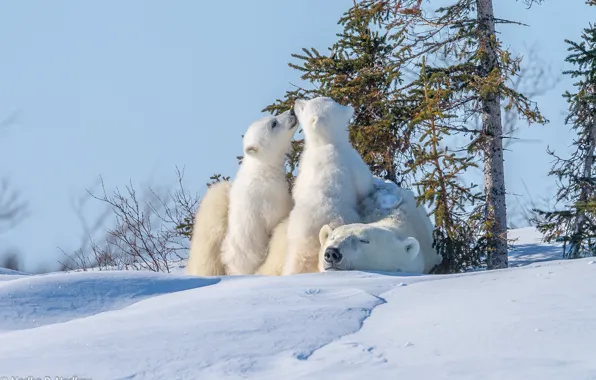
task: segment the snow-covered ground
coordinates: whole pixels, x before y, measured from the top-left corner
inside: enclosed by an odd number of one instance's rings
[[[0,379],[55,376],[101,379],[369,379],[596,379],[596,264],[593,260],[557,261],[561,248],[541,244],[533,228],[511,231],[520,238],[511,254],[511,269],[444,276],[404,276],[358,272],[336,272],[270,278],[254,276],[218,278],[196,278],[176,274],[156,274],[144,272],[89,272],[32,276],[0,270]]]

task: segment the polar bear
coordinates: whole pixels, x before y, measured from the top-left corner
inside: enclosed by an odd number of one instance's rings
[[[326,224],[337,226],[348,223],[360,222],[357,206],[358,202],[373,190],[373,177],[368,167],[349,141],[348,125],[355,111],[351,106],[343,106],[326,97],[318,97],[310,100],[296,100],[294,109],[305,136],[305,147],[300,159],[299,170],[293,190],[294,207],[289,216],[287,230],[287,256],[283,271],[284,275],[312,272],[317,272],[318,253],[320,246],[318,236],[321,227]]]
[[[287,240],[288,218],[285,218],[279,225],[275,227],[268,245],[267,253],[267,257],[264,263],[258,269],[255,274],[269,276],[281,276],[283,272],[284,267],[287,254]]]
[[[289,214],[293,204],[286,177],[285,159],[291,148],[291,141],[294,135],[298,121],[295,112],[291,110],[276,117],[264,117],[250,126],[243,139],[245,157],[230,189],[227,233],[222,244],[221,260],[226,269],[226,273],[232,275],[253,274],[265,260],[269,239],[274,228]]]
[[[201,276],[220,276],[225,275],[225,269],[221,261],[221,247],[227,231],[228,215],[229,191],[232,183],[228,181],[223,181],[211,185],[203,197],[197,211],[191,237],[189,257],[186,267],[186,273],[190,275]]]
[[[285,159],[291,148],[291,141],[295,133],[298,122],[294,110],[289,110],[277,116],[264,117],[251,124],[243,138],[244,158],[233,182],[221,182],[210,187],[200,204],[192,235],[187,274],[209,276],[229,274],[253,274],[266,259],[268,243],[273,229],[290,213],[293,203],[286,178]]]
[[[326,225],[321,228],[319,236],[321,247],[319,254],[319,271],[342,270],[359,270],[388,271],[418,274],[427,274],[443,260],[433,247],[432,224],[423,206],[417,206],[413,192],[407,189],[399,188],[392,182],[382,184],[380,180],[375,183],[376,190],[373,196],[367,198],[361,203],[364,223],[357,223],[340,226],[336,228]],[[393,192],[393,204],[388,204],[392,199],[386,195]]]

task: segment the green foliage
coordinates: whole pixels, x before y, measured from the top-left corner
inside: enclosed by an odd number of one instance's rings
[[[342,104],[352,104],[356,112],[350,131],[351,141],[375,175],[406,185],[415,185],[420,193],[418,200],[428,205],[435,217],[435,245],[444,258],[442,271],[455,272],[480,265],[494,252],[502,258],[491,260],[489,267],[507,266],[504,177],[502,171],[489,169],[503,165],[502,146],[503,132],[499,117],[491,117],[491,110],[500,110],[501,100],[505,110],[512,110],[530,123],[547,123],[534,103],[511,86],[512,79],[520,74],[521,60],[502,47],[494,32],[492,23],[513,23],[505,20],[479,17],[477,3],[470,0],[458,0],[452,5],[438,9],[431,15],[422,9],[422,0],[361,0],[348,10],[338,22],[344,28],[326,55],[311,47],[291,56],[297,61],[288,65],[301,73],[301,79],[312,85],[308,88],[296,87],[264,110],[277,114],[290,109],[296,99],[327,95]],[[480,194],[476,185],[463,183],[460,176],[467,171],[479,167],[484,162],[486,191]],[[296,169],[302,145],[297,143],[287,162],[292,174]],[[465,137],[468,141],[464,146],[448,149],[444,144],[455,137]],[[414,73],[415,79],[408,83],[403,75],[406,70]],[[475,128],[471,123],[481,119],[483,128]],[[497,204],[502,205],[500,216],[494,211]],[[433,67],[424,63],[425,58],[433,62]],[[528,5],[539,1],[523,0]]]
[[[556,178],[558,186],[556,200],[558,205],[563,206],[558,210],[534,210],[544,219],[537,227],[543,232],[547,241],[560,240],[565,242],[563,250],[565,258],[575,258],[596,255],[594,238],[596,234],[596,175],[595,170],[596,142],[596,27],[592,25],[584,30],[582,36],[583,41],[579,43],[567,40],[569,55],[565,60],[574,65],[574,69],[563,73],[579,80],[575,83],[576,93],[565,92],[564,96],[569,103],[569,112],[565,123],[571,125],[571,129],[576,135],[573,144],[575,149],[569,158],[562,158],[549,149],[548,152],[554,159],[554,163],[549,174]],[[587,1],[589,5],[596,6],[596,1]]]
[[[214,184],[224,181],[230,181],[230,177],[228,176],[223,176],[220,174],[213,174],[209,179],[211,180],[207,185],[208,188],[212,186]]]
[[[182,236],[186,237],[189,241],[191,239],[194,222],[194,216],[189,215],[184,218],[183,223],[181,223],[175,227],[176,231]]]
[[[196,215],[194,214],[188,214],[183,218],[183,222],[176,225],[175,229],[180,235],[185,237],[190,240],[192,236],[192,233]],[[210,178],[210,182],[206,183],[208,188],[217,183],[224,181],[230,181],[230,176],[224,176],[220,174],[213,174]],[[238,158],[239,162],[241,158]]]
[[[295,99],[327,96],[342,104],[349,104],[355,108],[355,116],[350,128],[350,140],[374,173],[379,176],[399,183],[402,178],[398,168],[402,166],[408,154],[410,132],[408,128],[409,109],[400,96],[399,86],[403,82],[400,70],[402,63],[400,46],[403,41],[374,29],[374,25],[378,22],[379,15],[355,4],[340,20],[339,24],[343,26],[343,32],[338,35],[338,40],[329,50],[329,55],[321,54],[316,48],[304,49],[302,54],[292,54],[293,58],[300,62],[288,65],[302,73],[301,79],[314,85],[312,89],[297,88],[286,93],[284,97],[264,109],[272,113],[281,113],[292,107]],[[289,164],[291,171],[296,168],[303,144],[296,144],[289,158]]]
[[[476,157],[465,152],[458,152],[442,146],[444,139],[459,131],[457,115],[446,113],[453,106],[451,98],[451,78],[442,72],[428,72],[423,58],[419,78],[411,84],[410,96],[416,100],[417,105],[414,110],[411,125],[417,132],[418,141],[412,143],[414,158],[407,169],[417,174],[418,180],[415,184],[420,195],[419,202],[430,205],[435,221],[434,246],[444,259],[437,272],[444,273],[462,272],[471,267],[478,267],[482,264],[486,240],[477,234],[482,221],[482,207],[476,207],[483,204],[482,194],[476,191],[476,184],[467,185],[459,179],[467,170],[478,166]]]
[[[426,56],[443,63],[427,70],[449,79],[444,81],[449,91],[443,95],[450,100],[442,110],[456,116],[460,121],[457,131],[471,139],[466,148],[469,155],[477,155],[484,164],[485,185],[484,194],[484,221],[480,228],[487,243],[487,264],[489,269],[507,267],[506,213],[502,139],[505,138],[499,113],[503,104],[505,111],[512,111],[529,122],[542,124],[548,122],[540,113],[535,103],[511,86],[513,78],[520,74],[521,58],[513,56],[508,50],[504,49],[495,32],[495,25],[514,22],[494,18],[488,9],[484,9],[488,14],[482,14],[478,2],[469,0],[459,0],[450,5],[438,9],[431,16],[421,9],[421,0],[412,6],[414,11],[405,12],[400,10],[401,0],[369,1],[376,3],[388,14],[392,15],[385,24],[388,28],[404,25],[417,26],[413,27],[410,49],[412,59]],[[481,120],[482,128],[475,128],[465,125],[474,120]],[[530,5],[536,1],[529,0],[525,3]]]

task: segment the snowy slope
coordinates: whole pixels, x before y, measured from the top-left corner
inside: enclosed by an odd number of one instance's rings
[[[9,269],[3,268],[0,267],[0,275],[24,275],[24,273]]]
[[[124,308],[141,300],[158,295],[192,289],[217,283],[219,278],[178,278],[161,274],[152,274],[137,272],[99,272],[81,273],[54,274],[35,276],[19,276],[10,281],[0,282],[0,333],[5,331],[25,329],[63,322],[104,312]]]
[[[25,273],[13,270],[0,267],[0,282],[3,281],[7,281],[28,275]]]
[[[510,267],[526,265],[532,263],[548,261],[562,259],[562,245],[558,243],[556,244],[549,244],[542,242],[542,234],[533,227],[527,227],[509,231],[508,238],[514,240],[514,249],[510,253],[509,257],[510,263]]]
[[[505,270],[446,276],[403,276],[357,272],[336,272],[270,278],[254,276],[218,278],[193,278],[177,274],[156,274],[144,272],[105,272],[54,274],[39,276],[0,275],[11,278],[0,283],[0,376],[76,376],[97,379],[333,379],[596,379],[596,323],[596,265],[593,260],[531,262],[534,256],[539,261],[554,257],[540,252],[552,249],[536,241],[533,230],[521,230],[517,250],[512,251],[512,259],[525,266]]]

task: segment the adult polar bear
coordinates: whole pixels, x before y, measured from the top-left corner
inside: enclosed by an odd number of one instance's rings
[[[428,273],[443,260],[433,247],[432,224],[422,205],[417,206],[413,191],[397,187],[394,183],[376,180],[374,194],[366,198],[362,204],[363,223],[357,223],[340,226],[334,229],[328,225],[322,226],[319,237],[321,246],[319,254],[319,271],[340,270],[364,270],[401,272],[419,274]]]
[[[300,160],[299,171],[293,190],[294,207],[289,216],[287,226],[287,256],[283,271],[284,275],[312,272],[316,272],[320,245],[318,237],[321,227],[326,224],[333,226],[359,222],[360,217],[357,211],[357,203],[373,191],[373,177],[368,167],[349,141],[348,125],[355,111],[351,106],[342,106],[330,98],[318,97],[310,100],[296,100],[294,110],[305,135],[305,147]]]
[[[274,117],[264,117],[251,124],[243,138],[244,159],[232,184],[226,181],[212,185],[205,195],[198,209],[191,239],[191,245],[186,272],[191,275],[210,276],[229,274],[253,274],[266,258],[269,240],[273,230],[290,213],[292,201],[286,179],[285,166],[285,158],[291,147],[291,141],[295,133],[298,122],[292,109]]]

